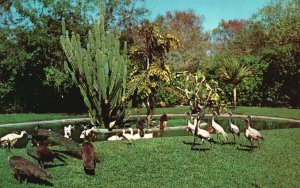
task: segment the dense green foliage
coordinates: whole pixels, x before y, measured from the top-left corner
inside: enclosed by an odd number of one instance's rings
[[[239,148],[244,150],[237,149],[237,145],[206,144],[206,147],[210,147],[210,150],[198,152],[190,149],[190,145],[186,145],[182,143],[183,139],[187,141],[192,140],[192,136],[158,138],[145,140],[140,140],[134,141],[134,145],[126,145],[124,141],[108,142],[95,142],[94,145],[97,152],[101,155],[102,159],[101,163],[97,164],[96,175],[93,177],[84,174],[82,162],[71,157],[67,158],[68,164],[65,166],[59,166],[46,169],[53,177],[51,181],[55,187],[89,187],[97,185],[103,187],[151,187],[154,185],[157,187],[196,187],[237,187],[297,187],[300,182],[299,180],[300,164],[298,159],[300,154],[298,137],[300,129],[282,129],[280,130],[262,131],[266,139],[261,142],[261,149],[256,149],[252,152],[247,151],[247,147]],[[3,160],[0,161],[1,170],[3,172],[0,178],[1,186],[6,187],[48,187],[42,185],[29,183],[20,185],[14,178],[7,162],[4,149],[0,149],[0,156]],[[25,149],[13,149],[14,155],[22,155],[31,160],[26,154]],[[238,142],[249,145],[243,135]]]
[[[63,0],[59,1],[45,0],[33,1],[9,0],[0,2],[0,40],[1,38],[0,51],[0,112],[10,113],[25,112],[82,112],[86,110],[79,90],[68,77],[63,68],[65,59],[59,40],[61,34],[61,22],[63,18],[66,20],[66,29],[75,32],[84,38],[87,35],[95,16],[99,11],[96,1],[85,1]],[[104,19],[109,23],[109,27],[121,26],[124,30],[128,27],[134,26],[140,22],[147,11],[143,7],[137,8],[135,3],[141,0],[133,0],[123,1],[115,0],[113,1],[104,1],[107,15]],[[82,44],[87,43],[83,39]]]
[[[253,75],[247,80],[247,83],[240,85],[240,100],[242,104],[251,105],[278,106],[290,106],[299,107],[300,85],[299,75],[300,65],[299,31],[300,25],[300,2],[297,0],[291,1],[275,1],[262,9],[250,20],[238,20],[222,21],[217,29],[214,30],[214,36],[218,46],[215,61],[218,62],[225,57],[238,57],[244,65],[248,66],[252,71]]]
[[[129,72],[136,73],[127,81],[132,81],[138,74],[145,82],[139,86],[148,89],[140,93],[153,93],[153,104],[164,102],[171,106],[182,103],[175,96],[169,94],[173,85],[167,82],[166,76],[161,77],[156,75],[169,75],[174,71],[181,71],[186,70],[190,72],[202,71],[208,80],[215,79],[226,94],[220,97],[230,103],[232,96],[232,88],[222,77],[220,66],[224,59],[237,59],[243,67],[248,67],[253,74],[237,86],[237,103],[241,105],[264,106],[299,107],[300,85],[300,49],[299,45],[300,33],[300,5],[299,0],[275,0],[258,11],[250,20],[221,20],[218,27],[210,33],[204,32],[202,25],[203,17],[196,14],[192,11],[181,11],[169,12],[153,21],[146,20],[145,14],[147,10],[137,5],[140,0],[105,0],[105,28],[109,30],[119,26],[121,33],[121,49],[124,41],[128,41],[128,48],[132,50]],[[86,111],[80,92],[72,80],[68,78],[63,69],[63,62],[66,60],[58,39],[61,34],[61,20],[65,18],[67,30],[74,31],[82,37],[80,42],[85,46],[88,33],[99,10],[94,1],[84,1],[64,0],[60,1],[44,0],[34,1],[9,0],[0,2],[0,37],[1,41],[0,48],[0,112],[5,113],[30,112],[40,113],[45,112],[82,112]],[[152,72],[147,77],[143,74],[147,68],[147,58]],[[176,49],[172,47],[171,42],[176,40]],[[139,95],[134,98],[147,98],[146,96]],[[142,103],[146,103],[145,99]]]

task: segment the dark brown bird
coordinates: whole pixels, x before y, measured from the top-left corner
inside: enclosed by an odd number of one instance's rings
[[[35,145],[42,145],[46,146],[49,145],[44,143],[49,142],[52,144],[56,144],[61,146],[64,148],[64,152],[70,155],[80,159],[82,158],[82,154],[81,149],[78,143],[77,144],[74,140],[68,139],[61,135],[55,132],[43,129],[35,129],[32,136],[33,142],[34,142],[38,143]]]
[[[93,175],[95,174],[96,160],[95,155],[94,148],[93,144],[89,142],[86,142],[82,144],[82,159],[85,173],[89,175]]]
[[[35,179],[49,180],[51,177],[52,176],[48,175],[46,171],[38,165],[28,160],[23,157],[19,156],[11,156],[8,161],[10,166],[14,172],[14,173],[16,177],[21,184],[22,180]]]
[[[141,137],[144,137],[145,132],[144,131],[144,124],[143,120],[141,120],[139,116],[137,117],[136,128],[137,128],[139,133]]]
[[[168,120],[168,117],[166,113],[164,113],[164,114],[160,116],[160,122],[159,127],[161,132],[164,132],[165,127],[166,128]]]
[[[67,162],[63,159],[66,157],[62,155],[49,149],[47,146],[39,145],[41,146],[32,147],[28,147],[27,150],[27,154],[37,160],[42,168],[44,168],[44,163],[47,162],[54,162],[54,159],[56,159],[64,163]]]

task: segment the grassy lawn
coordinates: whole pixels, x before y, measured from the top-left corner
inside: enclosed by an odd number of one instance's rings
[[[237,145],[228,145],[213,144],[209,150],[199,152],[190,149],[190,145],[183,144],[182,140],[191,141],[192,137],[185,136],[181,137],[174,137],[156,138],[148,140],[140,140],[134,141],[134,145],[126,145],[124,141],[108,142],[98,142],[94,143],[95,148],[102,157],[102,162],[97,164],[96,175],[92,177],[85,175],[81,161],[70,157],[68,159],[68,165],[64,167],[60,166],[46,169],[54,177],[51,181],[55,187],[168,187],[279,187],[298,187],[300,184],[300,163],[299,159],[300,153],[300,142],[299,137],[300,133],[300,129],[286,129],[262,131],[266,140],[261,142],[261,148],[250,152],[243,148],[237,149]],[[1,187],[48,187],[31,183],[20,185],[14,178],[7,162],[7,158],[4,149],[0,149],[0,164],[1,170],[0,183]],[[26,155],[25,149],[14,149],[13,154],[25,156],[27,159],[34,160]],[[243,135],[238,142],[245,144],[246,141]],[[210,143],[205,145],[210,148]],[[231,134],[228,139],[232,139]]]
[[[300,119],[300,109],[277,108],[257,107],[243,107],[242,106],[234,110],[229,109],[235,114],[253,115],[266,116],[280,117],[285,118]],[[27,114],[0,114],[0,124],[11,123],[25,122],[36,121],[48,120],[59,119],[78,118],[83,117],[88,117],[87,114],[35,114],[29,113]],[[161,108],[156,108],[154,113],[157,115],[161,115],[165,112],[168,114],[182,114],[190,110],[188,106],[175,106],[177,107]],[[130,109],[128,115],[137,115],[135,109]],[[142,108],[140,114],[146,115],[146,109]]]
[[[267,116],[278,117],[296,119],[300,119],[300,109],[279,108],[261,107],[246,107],[240,106],[242,107],[238,107],[236,110],[232,110],[233,113],[240,114],[246,114],[262,116]]]
[[[87,115],[81,114],[51,114],[53,113],[45,114],[40,114],[28,113],[26,114],[0,114],[0,124],[9,123],[29,122],[34,121],[50,120],[59,119],[78,118],[83,117],[87,117]]]

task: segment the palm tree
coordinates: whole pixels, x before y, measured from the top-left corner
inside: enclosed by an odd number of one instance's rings
[[[239,62],[237,59],[232,58],[230,59],[226,59],[223,63],[220,69],[221,72],[220,77],[223,78],[232,85],[233,103],[234,108],[236,108],[237,104],[237,87],[244,79],[252,74],[250,69]]]

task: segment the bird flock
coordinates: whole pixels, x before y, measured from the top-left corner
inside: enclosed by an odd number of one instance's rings
[[[221,144],[228,143],[228,136],[226,132],[215,120],[216,116],[217,118],[217,112],[212,112],[213,116],[211,120],[211,124],[206,130],[201,128],[200,124],[201,120],[200,116],[198,114],[196,117],[192,117],[188,112],[187,115],[187,130],[190,134],[194,136],[194,139],[192,143],[192,150],[195,147],[197,138],[201,140],[202,145],[205,140],[211,143],[216,143],[211,134],[211,133],[215,132],[217,136],[217,140],[219,140]],[[264,138],[262,134],[257,130],[251,127],[252,118],[253,117],[249,116],[245,119],[244,120],[245,123],[244,132],[245,137],[251,144],[250,148],[252,152],[254,147],[254,141],[258,142],[256,147],[259,147],[259,139],[264,140]],[[238,137],[239,139],[240,133],[239,127],[232,123],[232,113],[228,112],[229,116],[228,127],[229,132],[233,135],[234,140],[233,140],[232,144],[236,144],[236,137]],[[219,135],[223,135],[223,140],[219,139]],[[192,121],[193,123],[190,122]]]
[[[54,166],[59,166],[66,165],[67,157],[64,155],[68,155],[82,160],[84,172],[89,175],[94,175],[95,171],[96,163],[100,161],[100,159],[96,153],[93,144],[89,140],[95,137],[95,134],[99,132],[95,127],[90,128],[86,127],[83,129],[84,135],[84,139],[88,141],[81,145],[70,139],[71,135],[71,131],[75,127],[70,125],[64,127],[64,135],[61,135],[53,131],[39,128],[36,128],[28,138],[30,139],[26,147],[26,152],[28,156],[36,160],[38,164],[33,162],[29,160],[23,156],[9,156],[8,161],[9,165],[12,169],[16,178],[20,183],[24,181],[45,182],[48,184],[51,184],[50,179],[52,178],[45,169],[50,165]],[[29,135],[26,131],[22,131],[21,134],[11,133],[6,135],[2,137],[0,142],[2,147],[6,147],[9,152],[13,154],[11,150],[19,139],[21,139],[25,134]],[[53,145],[60,145],[63,150],[57,151],[49,147]],[[57,161],[61,162],[61,164],[56,164]]]
[[[46,170],[47,165],[56,161],[62,162],[58,166],[67,164],[67,158],[65,154],[75,157],[82,160],[84,172],[89,175],[94,175],[95,173],[96,163],[100,161],[91,142],[95,139],[96,135],[100,131],[94,126],[91,127],[85,126],[80,136],[80,138],[87,141],[80,145],[72,140],[72,131],[75,126],[69,125],[64,127],[64,136],[49,130],[38,128],[33,131],[32,135],[27,137],[31,139],[26,147],[26,154],[34,159],[39,163],[35,163],[22,156],[12,156],[8,158],[8,162],[13,171],[16,178],[19,182],[26,181],[29,179],[37,179],[49,182],[52,177],[50,176]],[[194,117],[189,113],[187,113],[187,119],[186,129],[194,138],[192,145],[192,149],[195,149],[197,139],[201,139],[201,145],[205,144],[204,141],[211,143],[218,143],[212,136],[212,132],[216,133],[217,139],[221,144],[228,143],[228,136],[225,130],[214,120],[217,118],[218,114],[214,111],[210,126],[206,129],[203,128],[201,122],[205,114],[205,109],[203,109]],[[137,117],[136,126],[138,131],[135,135],[132,127],[125,125],[121,132],[117,132],[117,134],[112,136],[107,139],[108,141],[125,140],[132,145],[132,140],[153,138],[153,132],[145,133],[144,126],[144,121]],[[251,144],[251,151],[253,151],[254,145],[254,141],[258,143],[256,147],[259,147],[259,140],[264,138],[260,132],[252,127],[252,117],[248,116],[245,120],[244,135]],[[0,138],[0,143],[2,147],[6,147],[8,152],[17,143],[17,141],[25,135],[30,135],[25,131],[23,131],[19,134],[13,133],[8,134]],[[229,111],[228,126],[228,132],[232,134],[234,139],[232,143],[236,145],[236,137],[239,138],[240,134],[239,128],[232,121],[232,113]],[[160,118],[160,121],[158,127],[163,135],[169,118],[165,112]],[[66,150],[63,151],[57,151],[50,148],[51,144],[60,145]],[[122,111],[120,115],[115,117],[112,122],[114,123],[121,121],[120,118],[124,118],[124,112]]]

